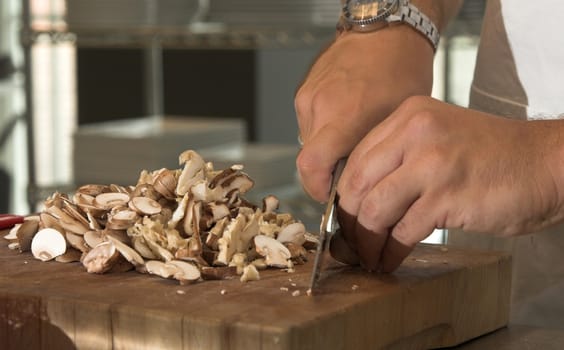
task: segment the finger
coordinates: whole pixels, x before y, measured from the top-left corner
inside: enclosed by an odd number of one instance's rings
[[[381,262],[381,271],[387,273],[392,272],[399,267],[402,262],[411,252],[418,243],[430,235],[436,227],[436,216],[434,213],[436,209],[424,199],[420,199],[413,204],[402,218],[394,227],[391,231],[390,237],[383,248]]]
[[[405,166],[401,166],[377,184],[363,199],[359,211],[355,230],[356,242],[359,256],[363,264],[367,269],[374,270],[378,269],[381,258],[381,254],[387,239],[390,230],[405,214],[408,209],[420,197],[420,187],[418,183],[409,179],[413,176],[412,170]]]
[[[332,257],[336,260],[344,264],[351,265],[359,265],[359,258],[355,251],[353,251],[348,243],[345,239],[343,235],[341,230],[338,230],[332,237],[330,241],[329,249]]]
[[[370,148],[365,148],[365,139],[352,152],[338,184],[338,192],[340,196],[339,204],[344,212],[357,219],[361,204],[364,198],[381,180],[400,166],[403,160],[403,145],[397,141],[401,138],[396,135],[392,135],[379,143]]]
[[[345,135],[337,128],[330,125],[326,125],[310,139],[304,140],[304,146],[297,156],[296,163],[300,180],[307,193],[313,198],[321,202],[326,202],[329,195],[329,189],[333,170],[338,160],[348,155],[352,146],[348,143]]]
[[[338,221],[340,225],[341,229],[341,234],[344,241],[346,241],[352,251],[356,253],[357,251],[357,247],[355,231],[357,217],[350,214],[343,210],[340,204],[337,208],[337,213]]]

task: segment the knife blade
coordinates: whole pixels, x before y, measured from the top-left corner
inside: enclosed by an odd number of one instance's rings
[[[321,271],[323,266],[325,253],[327,251],[331,238],[335,233],[339,227],[338,225],[336,209],[338,201],[337,188],[337,184],[347,160],[343,158],[338,161],[333,172],[330,190],[330,194],[327,206],[321,220],[319,242],[316,253],[308,294],[313,294],[321,276]]]

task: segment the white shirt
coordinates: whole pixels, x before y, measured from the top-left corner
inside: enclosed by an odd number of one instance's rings
[[[545,119],[564,118],[564,0],[501,0],[503,18],[510,46],[513,53],[518,75],[528,99],[527,115],[529,119]]]

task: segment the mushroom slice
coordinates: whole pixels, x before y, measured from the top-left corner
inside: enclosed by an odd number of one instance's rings
[[[17,232],[22,223],[20,223],[15,225],[11,228],[7,235],[4,236],[5,239],[10,241],[14,241],[17,240]]]
[[[87,210],[86,213],[88,220],[88,224],[89,228],[93,230],[97,230],[102,229],[102,227],[96,218],[91,212],[90,210]]]
[[[189,195],[187,192],[182,198],[179,202],[177,207],[174,212],[173,211],[172,217],[168,222],[167,226],[170,228],[176,228],[177,225],[179,221],[183,219],[187,210],[187,204],[189,200]]]
[[[64,231],[63,227],[60,225],[58,220],[54,216],[47,212],[44,212],[40,213],[40,224],[41,228],[52,228],[60,232]]]
[[[264,213],[272,213],[276,212],[277,209],[278,211],[280,201],[279,200],[276,196],[272,195],[269,195],[263,198],[263,207],[262,209]]]
[[[129,271],[133,269],[134,267],[135,266],[128,261],[121,255],[120,255],[117,261],[113,265],[107,272],[110,273],[121,273]]]
[[[167,279],[172,277],[179,272],[180,268],[174,265],[167,264],[161,261],[157,260],[150,260],[145,263],[145,267],[146,271],[150,274],[154,274]]]
[[[47,208],[47,212],[53,215],[54,217],[59,219],[58,223],[65,231],[69,231],[81,235],[88,231],[89,229],[88,225],[83,225],[82,222],[78,221],[63,211],[59,208],[55,206]]]
[[[246,265],[246,261],[247,257],[246,254],[242,253],[235,253],[232,258],[229,264],[229,266],[235,266],[237,269],[237,274],[239,275],[243,273],[244,268]]]
[[[169,261],[174,259],[174,255],[168,250],[157,243],[145,237],[145,242],[147,245],[156,256],[161,259],[165,261]]]
[[[89,184],[81,186],[77,189],[77,193],[79,193],[87,195],[94,197],[102,193],[108,192],[110,191],[108,186],[107,185],[95,184]]]
[[[63,201],[67,199],[67,196],[64,194],[59,193],[61,192],[55,192],[43,202],[46,208],[55,207],[61,208],[63,205]]]
[[[125,230],[114,230],[107,228],[100,232],[103,236],[104,237],[111,236],[116,239],[129,246],[131,242],[130,238]]]
[[[259,219],[261,216],[261,211],[259,208],[257,211],[251,214],[247,221],[245,226],[242,231],[238,241],[237,242],[236,250],[240,253],[246,253],[249,249],[250,244],[252,240],[255,236],[259,234]]]
[[[254,260],[250,263],[253,265],[259,270],[263,270],[267,268],[268,267],[264,259],[265,258],[259,258]]]
[[[115,230],[124,230],[130,227],[139,219],[139,215],[135,211],[129,210],[122,210],[112,215],[108,215],[108,221],[106,227]]]
[[[82,224],[83,226],[88,227],[89,227],[89,223],[87,219],[78,211],[76,206],[73,204],[65,201],[61,210],[68,214],[71,217]]]
[[[230,215],[230,210],[228,206],[224,203],[214,202],[208,202],[210,203],[206,203],[204,208],[204,212],[209,213],[211,213],[212,219],[213,217],[213,222],[216,222]]]
[[[246,174],[240,171],[237,175],[230,178],[223,182],[222,186],[224,190],[224,193],[228,193],[230,191],[234,189],[238,190],[241,195],[249,191],[254,185],[254,181]]]
[[[306,231],[304,237],[305,235],[305,241],[303,244],[304,248],[308,250],[312,250],[316,249],[319,243],[319,241],[318,237]]]
[[[38,231],[39,225],[38,221],[26,220],[18,227],[16,234],[20,252],[25,252],[31,250],[31,243],[33,238]]]
[[[91,230],[86,232],[83,237],[84,237],[85,242],[88,246],[92,248],[105,241],[106,241],[105,236],[99,231],[95,230]]]
[[[229,217],[225,217],[215,223],[215,224],[209,232],[206,238],[205,244],[213,250],[219,250],[218,242],[219,238],[221,238],[226,227],[229,222]]]
[[[224,232],[222,237],[218,239],[219,253],[217,259],[213,264],[220,265],[226,265],[230,262],[233,255],[236,251],[237,246],[237,242],[242,231],[245,226],[246,220],[244,215],[239,215],[234,219],[232,219],[226,228]]]
[[[112,242],[121,255],[128,261],[133,264],[137,268],[142,267],[145,263],[141,255],[133,249],[124,243],[110,235],[107,235],[108,240]]]
[[[129,194],[130,191],[125,187],[120,185],[114,184],[110,184],[109,187],[109,191],[111,192],[118,193],[122,193]]]
[[[145,240],[140,236],[135,236],[131,238],[133,247],[141,256],[147,259],[158,259],[157,254],[156,256],[153,252],[145,242]]]
[[[153,185],[155,190],[159,193],[165,198],[173,201],[176,197],[175,191],[177,183],[177,180],[174,171],[166,169],[162,169],[156,177]]]
[[[260,275],[257,269],[254,264],[249,264],[244,267],[243,272],[240,278],[240,282],[244,282],[256,280],[260,280]]]
[[[120,206],[126,206],[130,198],[128,194],[124,193],[109,192],[107,193],[102,193],[98,195],[94,198],[93,205],[100,209],[106,210],[110,210],[115,207]]]
[[[120,256],[120,254],[116,247],[112,242],[107,241],[101,243],[95,247],[86,254],[82,260],[83,264],[89,273],[103,273],[109,270],[117,261]]]
[[[296,264],[304,264],[307,260],[307,252],[305,248],[301,245],[291,242],[284,243],[284,244],[288,249],[290,251],[291,257]]]
[[[287,247],[286,247],[280,242],[270,237],[262,235],[256,235],[254,239],[256,250],[261,256],[265,257],[265,261],[267,265],[275,267],[284,268],[288,267],[288,261],[291,257],[291,254]]]
[[[286,243],[290,242],[300,246],[304,244],[306,240],[305,236],[306,230],[304,224],[300,222],[296,222],[290,224],[286,226],[278,233],[277,240],[282,243]]]
[[[178,196],[182,196],[188,192],[193,184],[197,181],[204,179],[204,173],[205,163],[199,154],[192,150],[188,150],[179,155],[179,165],[185,165],[178,179],[177,185],[175,191]]]
[[[133,210],[140,214],[145,215],[152,215],[160,213],[163,207],[156,201],[150,198],[146,197],[133,197],[129,203],[129,207]]]
[[[201,274],[199,269],[193,264],[183,261],[173,260],[166,263],[165,265],[170,265],[174,266],[179,270],[172,277],[176,279],[182,284],[187,284],[195,282],[201,278]]]
[[[81,257],[83,253],[80,251],[73,248],[68,248],[66,252],[64,254],[60,255],[55,258],[55,261],[63,263],[77,262],[80,261]]]
[[[31,248],[32,253],[35,258],[43,261],[47,261],[65,253],[67,248],[66,241],[62,233],[52,228],[46,228],[37,232],[32,241]]]
[[[65,234],[66,238],[67,241],[70,246],[80,251],[81,252],[88,252],[90,249],[90,247],[94,247],[96,245],[87,245],[87,243],[84,236],[78,235],[75,234],[70,232],[66,232]],[[91,232],[90,230],[86,233]]]
[[[146,197],[152,199],[156,201],[160,199],[161,197],[160,193],[154,189],[154,186],[149,184],[141,184],[136,186],[131,194],[131,197]]]

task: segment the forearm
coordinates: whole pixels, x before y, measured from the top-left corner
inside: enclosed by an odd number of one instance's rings
[[[457,14],[464,0],[411,0],[411,3],[417,7],[431,19],[435,24],[440,33],[442,34],[446,28],[450,20],[452,20]]]

